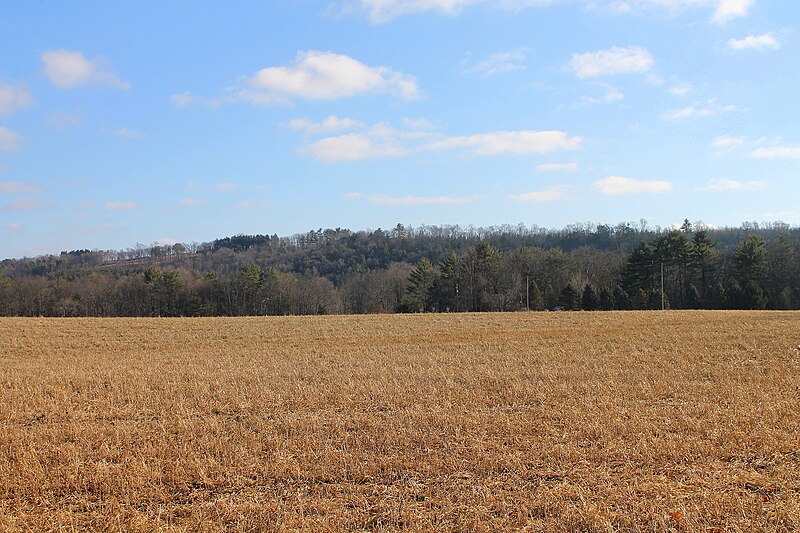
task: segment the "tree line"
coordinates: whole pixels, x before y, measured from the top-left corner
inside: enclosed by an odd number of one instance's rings
[[[240,235],[203,243],[142,246],[120,251],[75,250],[42,257],[4,260],[0,264],[0,314],[7,316],[223,316],[303,314],[549,310],[708,309],[800,309],[800,229],[783,224],[746,224],[739,228],[710,228],[685,222],[680,229],[650,228],[644,222],[613,225],[576,224],[557,231],[520,225],[483,228],[448,226],[396,227],[388,231],[318,230],[285,238],[274,235]]]

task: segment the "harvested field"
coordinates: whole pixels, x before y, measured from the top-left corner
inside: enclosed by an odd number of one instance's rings
[[[119,530],[340,530],[484,530],[513,529],[583,531],[800,531],[800,315],[796,312],[547,313],[177,319],[0,319],[0,530],[94,529]]]

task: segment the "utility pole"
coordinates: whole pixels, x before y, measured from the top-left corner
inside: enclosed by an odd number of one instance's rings
[[[664,268],[663,259],[661,262],[661,307],[662,311],[665,310],[665,304],[664,283]]]

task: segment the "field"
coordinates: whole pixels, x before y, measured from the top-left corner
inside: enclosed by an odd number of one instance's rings
[[[583,531],[795,531],[800,523],[800,314],[789,312],[587,312],[212,319],[0,319],[0,530],[106,529],[111,530],[486,530],[513,529]]]

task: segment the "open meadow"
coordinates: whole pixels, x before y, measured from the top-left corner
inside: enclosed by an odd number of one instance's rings
[[[0,530],[106,529],[111,530],[413,530],[718,531],[795,531],[800,529],[800,319],[797,312],[600,312],[167,319],[0,319]]]

